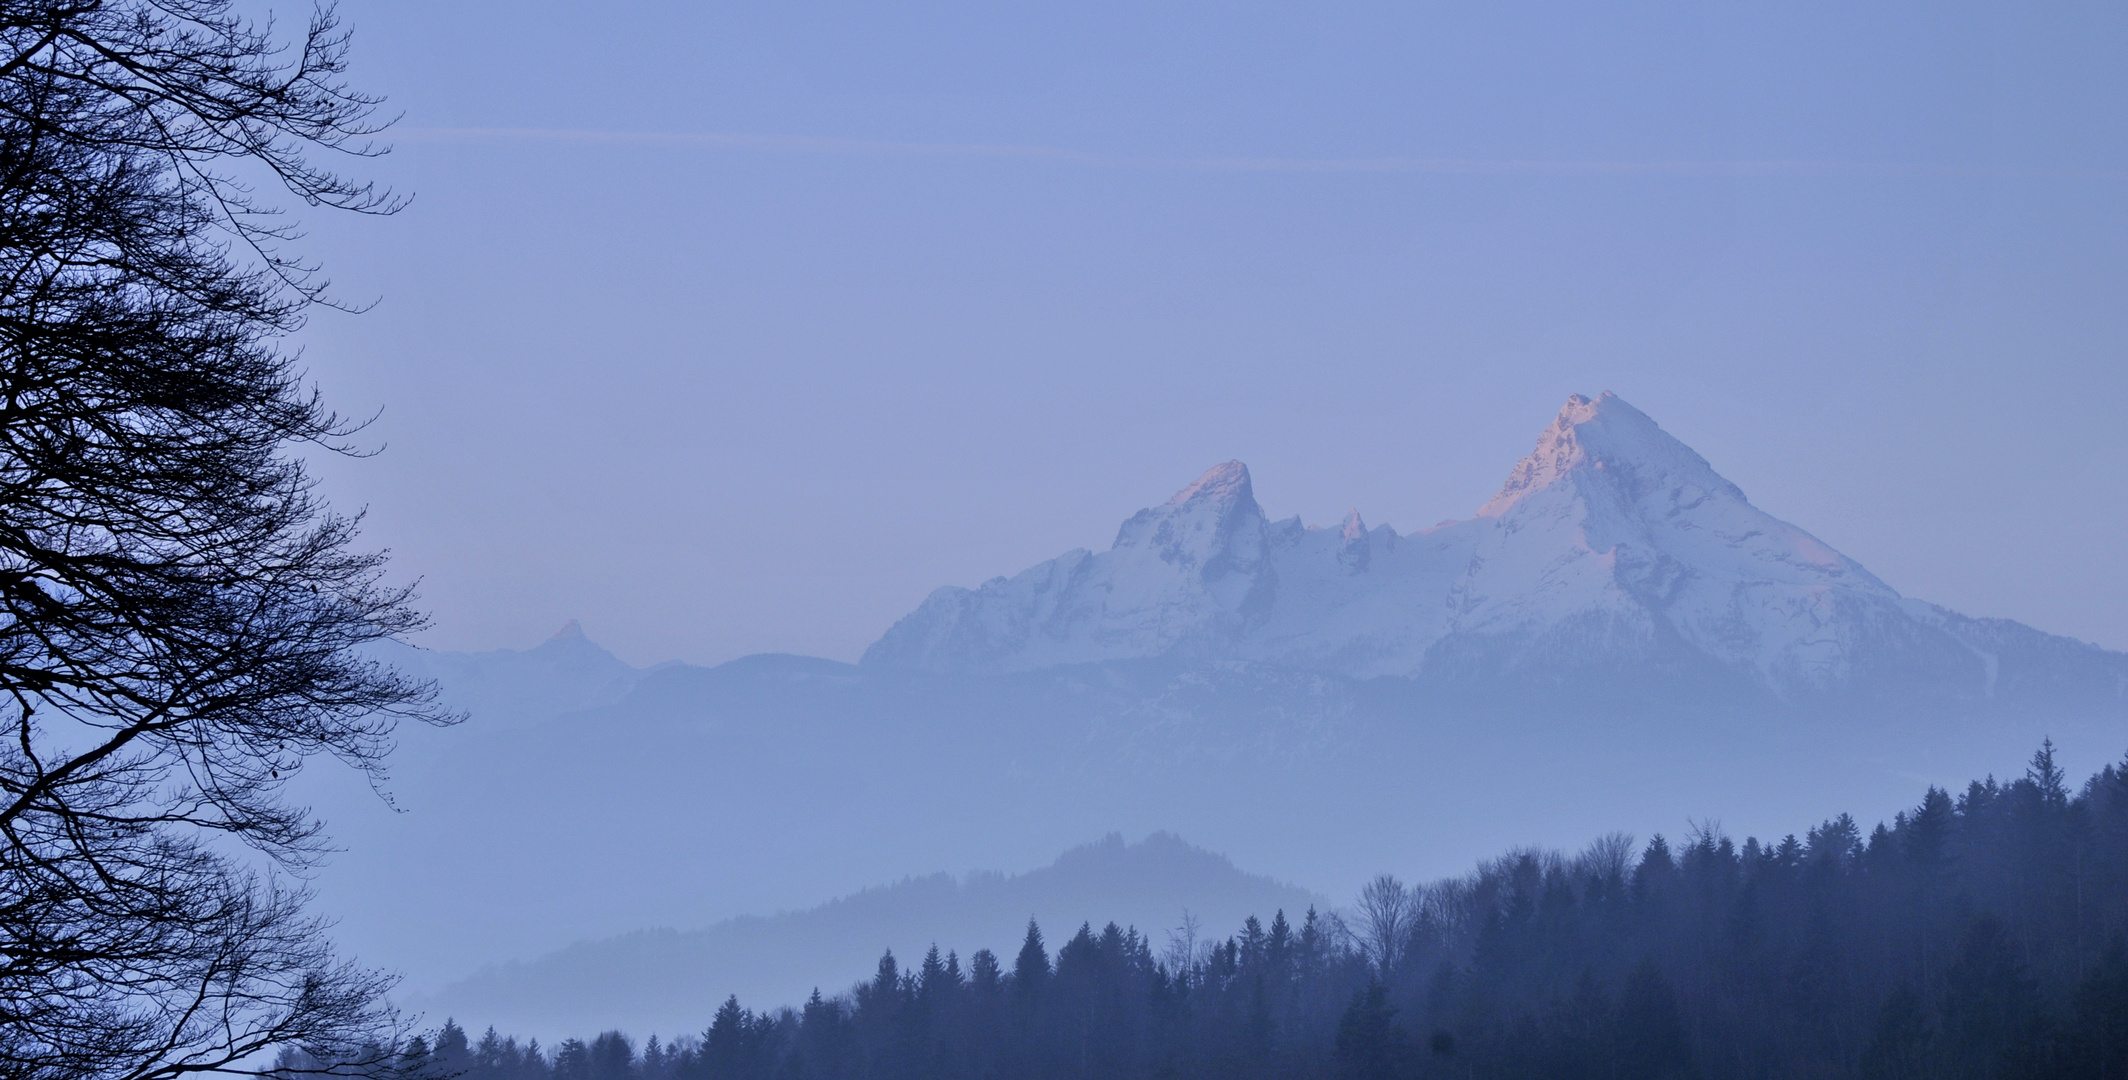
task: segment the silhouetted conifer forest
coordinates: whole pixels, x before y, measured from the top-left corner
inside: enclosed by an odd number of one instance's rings
[[[759,1012],[729,1000],[698,1034],[637,1044],[619,1031],[545,1048],[489,1033],[471,1041],[454,1023],[408,1051],[408,1064],[473,1080],[767,1080],[771,1078],[1490,1077],[1499,1078],[2128,1077],[2128,765],[2110,766],[2072,791],[2048,745],[2014,782],[1978,781],[1959,794],[1931,788],[1919,805],[1866,833],[1846,814],[1779,841],[1734,843],[1713,826],[1641,846],[1612,835],[1576,856],[1512,851],[1464,877],[1412,889],[1383,876],[1343,914],[1271,913],[1218,940],[1083,925],[1048,943],[1033,924],[1015,951],[880,958],[876,976],[841,995]]]

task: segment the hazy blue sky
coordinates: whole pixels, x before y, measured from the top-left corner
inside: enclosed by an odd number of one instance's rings
[[[1073,546],[1106,547],[1118,522],[1227,457],[1248,461],[1267,510],[1334,524],[1350,506],[1404,531],[1473,512],[1570,393],[1615,390],[1699,450],[1764,508],[1819,534],[1907,594],[2128,649],[2128,428],[2128,8],[2121,5],[1616,5],[590,4],[349,0],[359,80],[404,113],[395,153],[375,172],[418,196],[395,220],[317,220],[315,246],[350,299],[382,298],[369,315],[320,317],[304,337],[313,371],[346,412],[376,410],[383,456],[326,468],[332,498],[371,509],[370,536],[422,578],[437,647],[529,646],[571,616],[629,660],[712,662],[771,649],[851,658],[933,587],[1009,573]]]

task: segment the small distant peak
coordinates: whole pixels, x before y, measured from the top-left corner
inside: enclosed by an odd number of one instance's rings
[[[562,642],[587,640],[578,619],[571,618],[547,640],[551,642]]]
[[[1342,528],[1342,538],[1348,542],[1356,541],[1364,537],[1367,531],[1366,527],[1358,510],[1354,508],[1349,510],[1344,520]]]
[[[1345,517],[1341,532],[1341,546],[1337,556],[1339,562],[1350,572],[1356,573],[1365,569],[1370,562],[1372,545],[1368,537],[1366,527],[1358,511],[1354,507]]]
[[[1167,506],[1179,506],[1203,498],[1225,501],[1237,496],[1253,499],[1251,480],[1247,466],[1238,460],[1231,460],[1210,468],[1193,483],[1183,489],[1168,501]]]

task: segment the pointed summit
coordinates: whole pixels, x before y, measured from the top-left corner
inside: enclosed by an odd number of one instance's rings
[[[1161,506],[1140,511],[1121,526],[1112,549],[1118,552],[1133,549],[1155,553],[1161,564],[1197,574],[1207,583],[1236,574],[1252,575],[1264,556],[1266,518],[1253,496],[1250,474],[1244,464],[1234,459],[1211,468]]]
[[[1593,484],[1599,483],[1590,474],[1602,474],[1601,486],[1623,487],[1619,494],[1631,501],[1659,487],[1689,488],[1746,503],[1744,492],[1715,472],[1701,456],[1669,434],[1644,413],[1607,390],[1593,400],[1578,393],[1570,396],[1552,423],[1540,435],[1533,451],[1516,465],[1501,488],[1478,512],[1478,517],[1499,517],[1528,497],[1570,478],[1586,478]]]
[[[1165,655],[1219,656],[1269,609],[1277,591],[1269,563],[1268,522],[1254,498],[1247,466],[1232,460],[1213,467],[1163,504],[1143,509],[1122,524],[1110,549],[1097,554],[1077,549],[1011,577],[986,582],[977,589],[938,589],[867,651],[864,663],[948,670],[1023,670],[1056,664]]]
[[[1346,515],[1340,533],[1341,542],[1337,558],[1348,572],[1357,573],[1367,568],[1371,558],[1371,545],[1366,526],[1357,509],[1353,507]]]
[[[1255,500],[1248,468],[1236,459],[1212,467],[1159,507],[1144,509],[1123,524],[1113,547],[1158,549],[1164,562],[1183,567],[1202,567],[1214,577],[1233,569],[1253,567],[1261,555],[1265,516]]]
[[[1253,492],[1250,475],[1246,465],[1238,460],[1230,460],[1209,469],[1195,481],[1180,491],[1164,505],[1176,508],[1196,500],[1207,499],[1223,502],[1239,498],[1253,503]]]
[[[572,617],[547,640],[551,642],[562,642],[587,640],[578,620]]]

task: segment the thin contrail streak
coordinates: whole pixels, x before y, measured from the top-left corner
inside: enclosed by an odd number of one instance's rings
[[[1225,173],[1313,173],[1508,176],[1847,177],[1890,176],[2021,178],[2128,179],[2128,172],[2090,169],[2010,170],[1924,163],[1799,160],[1535,160],[1399,157],[1307,158],[1260,156],[1238,157],[1172,157],[1111,155],[1038,145],[999,143],[937,143],[735,133],[640,132],[518,127],[414,127],[393,129],[393,138],[408,142],[526,141],[591,145],[645,145],[812,154],[1015,160],[1109,169]]]

